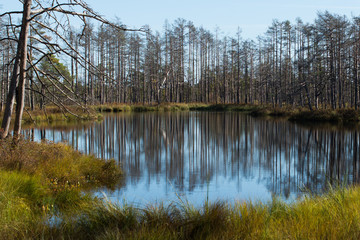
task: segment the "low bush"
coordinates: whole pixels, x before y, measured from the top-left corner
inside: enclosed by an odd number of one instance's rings
[[[122,174],[120,168],[116,164],[114,160],[103,160],[91,155],[84,155],[67,145],[48,142],[37,143],[22,139],[15,144],[9,139],[1,140],[0,149],[0,169],[12,171],[17,171],[31,175],[36,175],[48,180],[53,185],[59,187],[65,185],[74,186],[79,185],[83,186],[104,185],[110,185],[119,180]]]

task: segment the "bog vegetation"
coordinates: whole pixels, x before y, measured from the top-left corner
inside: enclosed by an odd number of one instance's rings
[[[87,193],[89,188],[105,186],[110,188],[117,184],[121,184],[121,171],[113,161],[103,161],[92,156],[85,156],[62,144],[38,143],[22,140],[15,146],[12,141],[2,140],[0,153],[2,161],[0,167],[0,239],[196,239],[358,239],[360,235],[359,203],[360,193],[359,187],[329,189],[325,195],[319,196],[310,194],[292,203],[285,203],[274,197],[271,201],[264,203],[256,201],[250,202],[237,202],[230,204],[223,202],[204,202],[203,207],[195,207],[184,199],[169,203],[151,203],[147,206],[135,206],[125,203],[110,203],[105,197],[97,198]]]

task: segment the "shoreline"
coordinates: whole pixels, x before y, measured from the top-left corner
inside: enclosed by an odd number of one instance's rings
[[[234,104],[227,104],[181,103],[171,103],[167,104],[132,104],[134,105],[121,104],[89,105],[86,111],[77,107],[69,106],[68,108],[75,114],[65,113],[55,107],[48,107],[46,112],[38,109],[24,112],[23,125],[40,124],[50,124],[63,122],[66,123],[76,123],[94,121],[101,121],[104,113],[137,112],[161,112],[198,111],[221,112],[241,112],[249,115],[253,117],[264,117],[283,118],[290,121],[300,123],[320,123],[341,124],[346,125],[359,123],[360,119],[360,110],[356,110],[352,108],[346,108],[333,110],[331,109],[316,109],[312,111],[306,108],[298,107],[294,108],[286,106],[281,108],[276,108],[266,105]]]
[[[341,123],[345,124],[350,123],[357,123],[360,119],[360,111],[352,108],[338,109],[334,110],[328,109],[319,109],[311,111],[306,108],[295,108],[289,107],[275,108],[263,105],[237,104],[214,104],[192,103],[187,104],[183,103],[178,104],[172,103],[171,104],[149,105],[142,105],[138,104],[130,105],[121,104],[117,105],[112,104],[92,106],[92,108],[101,113],[104,112],[112,113],[123,112],[165,112],[188,111],[197,111],[236,112],[242,112],[254,117],[263,117],[267,116],[274,117],[281,117],[294,122],[325,122],[337,124]]]

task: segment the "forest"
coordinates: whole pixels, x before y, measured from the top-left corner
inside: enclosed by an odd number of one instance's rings
[[[349,18],[327,12],[321,12],[313,23],[305,23],[299,18],[294,24],[287,21],[274,20],[263,35],[251,40],[242,38],[240,28],[235,36],[224,36],[220,29],[212,31],[196,26],[190,21],[183,19],[178,19],[172,23],[165,22],[163,32],[153,31],[147,26],[135,31],[126,31],[113,25],[124,26],[120,22],[105,24],[86,16],[82,20],[84,24],[79,28],[69,20],[68,25],[63,25],[54,13],[32,17],[29,32],[29,48],[27,60],[30,66],[27,72],[25,102],[29,108],[55,103],[70,104],[77,102],[86,105],[110,103],[161,103],[165,102],[186,103],[190,102],[221,103],[269,104],[280,107],[284,105],[308,107],[309,109],[328,108],[335,109],[349,107],[357,109],[359,105],[359,99],[360,17]],[[0,105],[3,109],[14,63],[16,52],[15,44],[19,30],[15,19],[1,17],[0,64],[1,70],[0,97]]]

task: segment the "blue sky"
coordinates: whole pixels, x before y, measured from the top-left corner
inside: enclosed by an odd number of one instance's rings
[[[332,13],[349,16],[360,16],[360,0],[220,0],[129,0],[125,1],[119,0],[84,0],[96,11],[107,18],[111,20],[115,19],[115,16],[119,17],[122,23],[130,27],[138,28],[147,24],[154,30],[161,31],[166,19],[171,23],[178,18],[183,18],[187,20],[191,20],[196,26],[202,26],[207,29],[214,31],[218,27],[224,35],[235,35],[239,26],[242,30],[242,34],[243,38],[255,39],[259,35],[263,34],[271,23],[273,19],[294,21],[297,17],[301,18],[304,22],[313,22],[318,12],[327,10]],[[0,12],[12,10],[19,10],[21,4],[16,0],[0,0]]]

